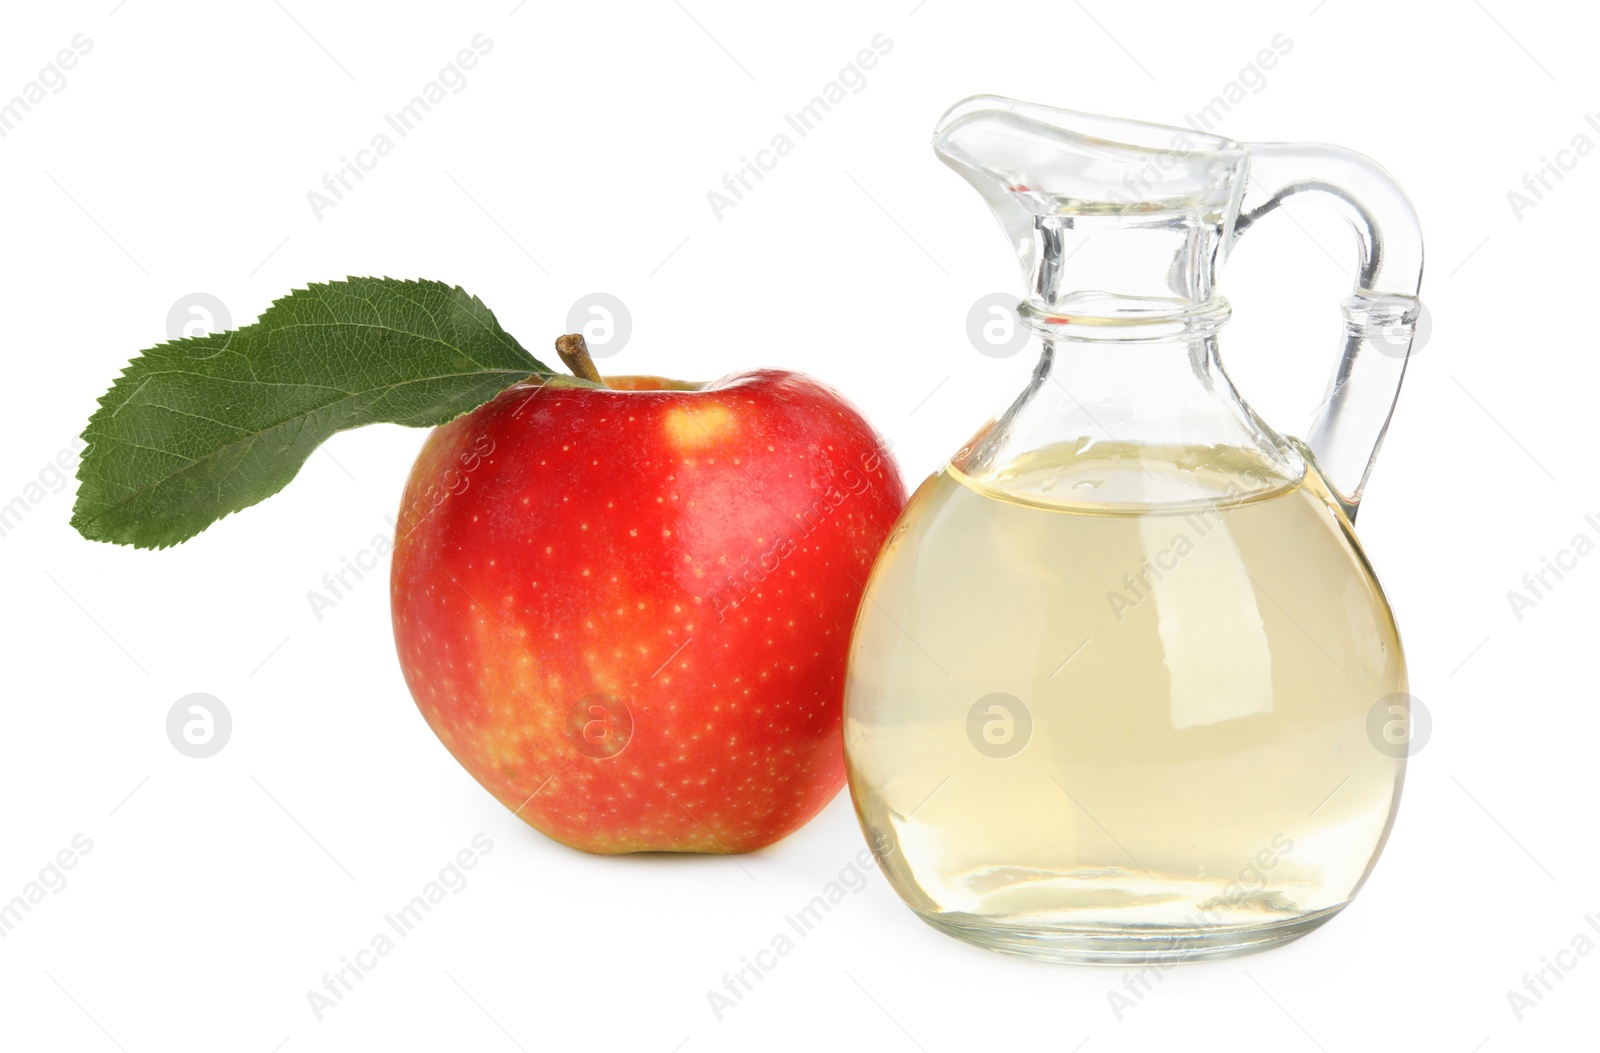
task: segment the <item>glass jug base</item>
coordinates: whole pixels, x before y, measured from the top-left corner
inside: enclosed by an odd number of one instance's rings
[[[1265,950],[1299,939],[1327,921],[1344,908],[1342,904],[1289,919],[1254,926],[1105,928],[1029,927],[1002,925],[974,915],[955,913],[916,914],[934,929],[985,949],[1041,960],[1074,964],[1171,966],[1184,962],[1229,958]]]

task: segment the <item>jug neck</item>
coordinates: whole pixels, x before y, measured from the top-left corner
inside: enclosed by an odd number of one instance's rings
[[[1163,317],[1176,322],[1188,317],[1213,316],[1211,329],[1227,319],[1227,304],[1216,296],[1216,278],[1230,233],[1224,212],[1189,209],[1128,214],[1071,213],[1034,216],[1032,251],[1023,255],[1031,267],[1028,296],[1022,307],[1023,317],[1041,322],[1054,318],[1073,318],[1087,325],[1097,319],[1114,326],[1122,322],[1149,323]]]
[[[1072,504],[1147,507],[1214,503],[1278,489],[1299,482],[1307,467],[1300,454],[1259,419],[1239,397],[1219,360],[1214,325],[1197,334],[1168,319],[1146,322],[1125,319],[1111,326],[1074,320],[1034,337],[1039,357],[1027,388],[1003,415],[982,430],[951,462],[958,470],[1004,491],[1017,467],[1040,458],[1067,458],[1082,464],[1156,461],[1193,470],[1162,473],[1116,472],[1117,482],[1101,484],[1091,471],[1073,484]],[[1122,338],[1106,339],[1105,329],[1120,330]],[[1094,338],[1081,338],[1084,330],[1097,332]]]

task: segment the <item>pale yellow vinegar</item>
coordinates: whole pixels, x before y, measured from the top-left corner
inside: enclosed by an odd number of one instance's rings
[[[949,467],[919,488],[877,565],[856,626],[846,697],[846,752],[857,811],[891,882],[910,905],[934,924],[998,949],[1083,961],[1140,957],[1165,946],[1217,955],[1293,937],[1318,924],[1355,894],[1384,843],[1405,765],[1372,744],[1367,727],[1374,704],[1406,689],[1403,661],[1392,614],[1348,526],[1312,469],[1297,481],[1243,450],[1091,447],[1047,449],[976,481]],[[974,704],[996,693],[1018,699],[1026,714],[984,707],[973,725]]]

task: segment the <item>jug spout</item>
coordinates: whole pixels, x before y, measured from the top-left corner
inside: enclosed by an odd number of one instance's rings
[[[1017,252],[1030,290],[1026,306],[1037,314],[1054,312],[1084,315],[1190,311],[1213,300],[1216,275],[1238,214],[1249,154],[1237,144],[1218,136],[979,95],[952,106],[937,125],[933,144],[938,157],[968,180],[987,201]]]

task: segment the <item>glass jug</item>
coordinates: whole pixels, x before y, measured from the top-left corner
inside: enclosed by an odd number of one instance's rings
[[[845,702],[845,744],[851,792],[864,830],[895,890],[926,922],[991,949],[1065,961],[1123,963],[1225,957],[1303,936],[1347,905],[1371,871],[1394,819],[1406,758],[1392,744],[1409,717],[1406,674],[1394,618],[1350,525],[1398,393],[1420,308],[1421,232],[1406,196],[1373,162],[1340,148],[1297,144],[1241,144],[1217,136],[980,96],[955,105],[936,127],[935,152],[983,194],[1021,259],[1028,291],[1018,308],[1039,359],[1025,391],[917,490],[877,561],[855,624]],[[1317,194],[1346,214],[1358,236],[1360,266],[1328,395],[1304,442],[1275,433],[1240,399],[1218,359],[1217,334],[1231,310],[1215,290],[1216,272],[1239,236],[1293,194]]]

